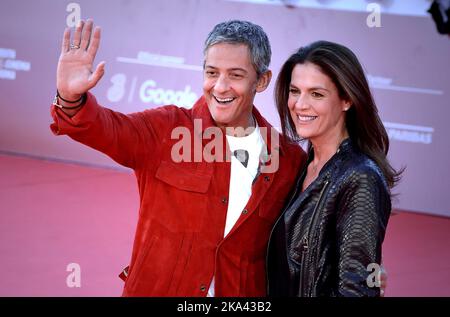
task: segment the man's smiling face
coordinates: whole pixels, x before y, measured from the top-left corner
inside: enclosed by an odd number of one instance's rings
[[[251,116],[254,98],[256,93],[262,91],[267,87],[268,83],[265,82],[264,75],[258,79],[256,71],[252,63],[248,47],[244,44],[218,43],[208,48],[205,55],[203,91],[207,103],[212,117],[218,126],[223,127],[240,127],[247,128],[252,122]]]

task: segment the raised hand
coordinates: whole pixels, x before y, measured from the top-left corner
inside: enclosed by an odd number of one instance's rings
[[[70,28],[65,28],[62,44],[61,54],[58,62],[57,73],[57,88],[61,97],[67,100],[78,100],[85,92],[94,87],[104,74],[104,68],[105,62],[99,63],[93,72],[93,64],[99,46],[100,38],[100,28],[96,26],[93,32],[93,20],[88,20],[85,22],[81,20],[74,32],[72,42],[70,42],[70,37],[71,33]]]

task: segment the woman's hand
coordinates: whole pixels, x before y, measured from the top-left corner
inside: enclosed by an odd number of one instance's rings
[[[103,75],[105,62],[99,63],[93,72],[93,63],[99,46],[100,38],[100,28],[96,26],[93,31],[93,20],[82,21],[81,19],[74,32],[72,42],[70,42],[70,28],[65,28],[62,44],[62,48],[57,69],[57,88],[61,97],[70,101],[79,99],[83,94],[96,85]]]
[[[385,296],[385,292],[387,285],[388,277],[387,272],[384,266],[382,265],[381,264],[380,271],[380,276],[379,274],[380,282],[380,296],[383,297]]]

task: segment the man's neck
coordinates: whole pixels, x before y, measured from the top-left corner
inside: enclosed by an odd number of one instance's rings
[[[249,135],[253,133],[254,132],[257,125],[256,120],[253,115],[251,115],[248,123],[245,128],[240,126],[236,127],[228,127],[220,126],[223,132],[224,130],[226,135],[236,137],[244,137]]]

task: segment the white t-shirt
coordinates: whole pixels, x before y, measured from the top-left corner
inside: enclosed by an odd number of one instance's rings
[[[229,233],[237,221],[248,201],[252,193],[252,184],[258,172],[259,164],[259,158],[264,145],[264,141],[262,137],[258,125],[250,135],[242,137],[226,136],[231,153],[231,169],[229,193],[229,201],[226,218],[226,223],[224,233],[224,237]],[[248,154],[248,161],[246,167],[238,159],[234,154],[236,150],[245,150]],[[208,297],[214,297],[214,276],[213,278],[208,291]]]

